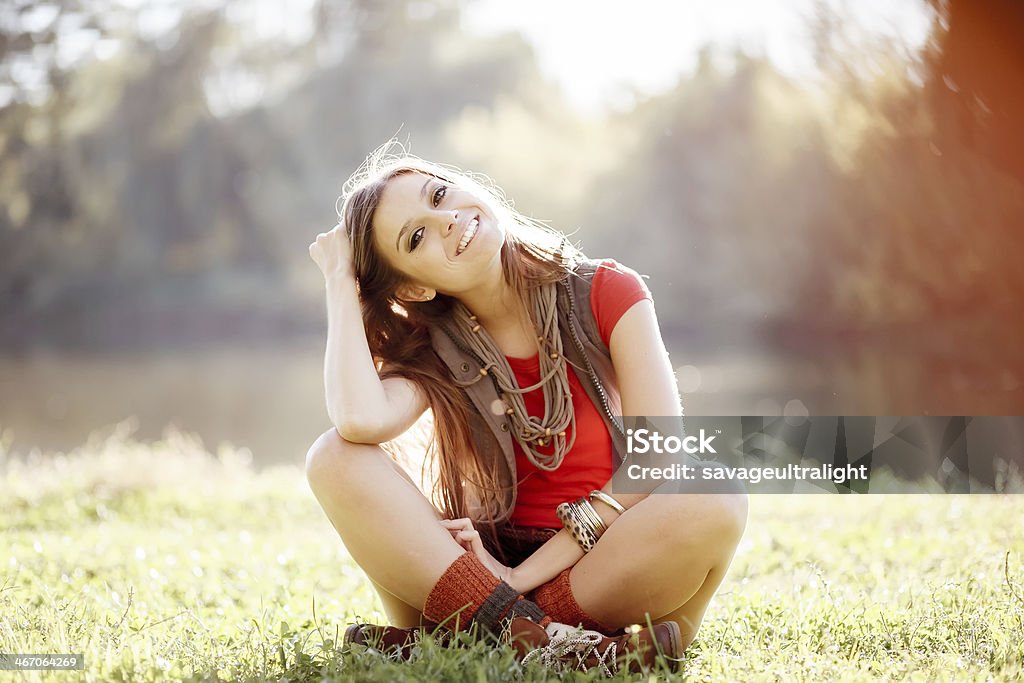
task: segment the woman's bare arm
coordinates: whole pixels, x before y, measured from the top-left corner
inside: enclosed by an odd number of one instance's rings
[[[325,279],[328,328],[324,367],[326,406],[329,417],[343,439],[359,443],[379,443],[393,439],[408,429],[426,409],[426,399],[413,382],[397,377],[381,380],[372,358],[366,338],[351,260],[349,240],[339,225],[329,232],[320,234],[310,248],[311,257],[320,267]]]

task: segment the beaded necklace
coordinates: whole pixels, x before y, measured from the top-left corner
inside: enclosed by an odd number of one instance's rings
[[[557,284],[551,283],[527,290],[526,294],[528,309],[532,314],[539,348],[538,361],[541,379],[530,387],[520,387],[506,358],[493,339],[464,305],[457,303],[453,313],[453,333],[485,362],[481,375],[490,374],[495,380],[500,390],[504,409],[512,424],[512,433],[529,461],[540,470],[556,471],[575,441],[575,419],[568,380],[568,369],[558,328],[557,309]],[[542,388],[544,399],[544,413],[542,418],[530,416],[525,407],[524,394]],[[550,454],[539,450],[552,445]]]

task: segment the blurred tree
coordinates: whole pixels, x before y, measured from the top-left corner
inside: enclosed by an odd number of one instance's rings
[[[886,376],[915,376],[906,386],[884,381],[871,409],[897,415],[931,411],[946,414],[977,412],[1017,414],[1024,405],[1024,366],[1018,350],[1024,341],[1024,325],[1017,311],[1024,288],[1024,276],[1015,262],[1024,242],[1024,175],[1020,152],[1024,137],[1015,123],[1024,113],[1017,84],[1024,80],[1024,52],[1016,39],[1024,27],[1024,10],[1017,2],[957,2],[934,3],[937,13],[929,46],[909,70],[900,68],[899,46],[876,46],[872,56],[887,67],[881,76],[867,80],[855,71],[851,56],[836,55],[827,77],[840,88],[836,101],[843,111],[862,111],[867,124],[851,155],[840,163],[843,173],[831,196],[831,216],[811,237],[814,251],[836,255],[800,272],[801,282],[790,312],[770,325],[770,338],[787,348],[808,352],[824,348],[840,353],[859,352],[867,341],[884,357],[878,369]],[[966,404],[953,387],[953,377],[969,390]]]
[[[973,402],[975,409],[1020,412],[1022,321],[1015,313],[1024,280],[1013,262],[1021,248],[1024,199],[1017,149],[1024,136],[1009,122],[1019,120],[1022,51],[1009,37],[1020,33],[1020,5],[993,0],[991,12],[943,5],[929,49],[917,56],[895,39],[851,37],[844,15],[822,4],[813,23],[821,78],[814,87],[791,84],[762,59],[736,55],[732,72],[716,68],[714,55],[706,52],[697,71],[668,93],[648,100],[618,120],[621,132],[634,131],[635,144],[623,154],[623,164],[596,180],[586,224],[597,225],[598,252],[610,253],[651,273],[654,295],[673,304],[660,309],[663,326],[682,348],[697,351],[768,344],[783,352],[797,351],[807,360],[858,353],[869,346],[879,391],[853,410],[922,412],[942,399],[933,390],[953,373],[975,378],[992,392],[988,403]],[[888,377],[908,379],[894,388]],[[969,48],[985,42],[983,52]]]
[[[586,222],[601,226],[595,231],[599,249],[650,274],[653,293],[674,304],[660,312],[663,327],[673,334],[685,334],[689,347],[753,340],[751,326],[786,309],[795,283],[792,270],[815,256],[806,251],[807,227],[827,206],[829,186],[835,176],[808,96],[780,76],[765,59],[736,54],[734,72],[715,67],[710,52],[705,51],[697,71],[668,93],[650,99],[617,120],[617,129],[637,140],[636,146],[624,152],[617,167],[596,182]]]
[[[871,114],[870,134],[863,137],[836,196],[836,210],[849,219],[817,235],[816,245],[839,247],[840,276],[829,281],[820,273],[808,273],[803,291],[809,305],[831,314],[819,320],[830,326],[849,320],[863,326],[914,325],[942,320],[993,317],[997,311],[1008,311],[1024,291],[1024,280],[1012,260],[1024,237],[1018,229],[1024,217],[1023,167],[1018,153],[1024,137],[1010,121],[1022,115],[1020,90],[1011,86],[1024,78],[1024,52],[1009,39],[1024,26],[1022,6],[997,0],[990,3],[949,3],[941,6],[930,45],[919,62],[923,85],[899,78],[878,79],[870,89],[848,66],[829,75],[842,89],[843,107],[857,107]],[[887,63],[894,69],[899,61],[891,57]],[[882,56],[896,52],[891,46]]]
[[[4,259],[0,273],[0,313],[30,304],[44,273],[59,266],[59,253],[68,237],[76,203],[69,189],[70,179],[59,160],[65,136],[61,124],[73,104],[64,89],[70,74],[58,61],[58,28],[62,23],[73,22],[86,26],[89,22],[79,2],[71,1],[36,6],[33,2],[15,0],[0,10],[0,197],[4,210],[0,212],[0,258]]]
[[[936,34],[935,49],[927,53],[925,66],[928,74],[926,90],[942,136],[969,146],[979,154],[1013,176],[1024,179],[1024,134],[1020,125],[1024,118],[1024,91],[1020,86],[1024,72],[1024,46],[1020,43],[1024,26],[1024,4],[1014,0],[929,0],[941,14],[945,30]]]

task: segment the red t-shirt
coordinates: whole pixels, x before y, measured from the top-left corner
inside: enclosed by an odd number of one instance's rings
[[[518,479],[517,501],[511,517],[513,523],[521,526],[555,528],[562,526],[553,511],[557,505],[603,487],[613,474],[612,441],[599,411],[589,398],[574,371],[570,368],[568,374],[576,423],[576,441],[557,470],[550,472],[537,469],[526,457],[518,443],[513,439]],[[604,343],[609,346],[612,332],[622,315],[638,301],[652,298],[647,286],[637,273],[611,259],[605,259],[601,264],[592,280],[591,307]],[[540,376],[537,355],[527,359],[506,357],[520,387],[538,383]],[[524,403],[529,415],[543,417],[544,406],[542,389],[524,394]]]

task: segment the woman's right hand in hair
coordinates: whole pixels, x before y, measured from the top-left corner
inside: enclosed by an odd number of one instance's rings
[[[352,277],[354,273],[352,258],[351,246],[343,225],[339,224],[326,233],[320,233],[309,247],[310,256],[319,267],[325,278],[338,276],[345,277]]]

